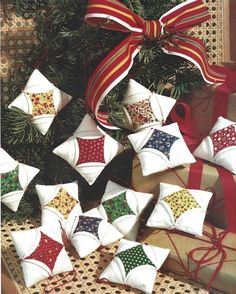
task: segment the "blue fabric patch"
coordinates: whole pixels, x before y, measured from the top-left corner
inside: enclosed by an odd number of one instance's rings
[[[98,240],[99,238],[98,233],[98,229],[99,225],[102,220],[101,218],[92,217],[86,216],[81,215],[80,217],[79,215],[79,220],[75,229],[73,233],[75,234],[76,233],[82,231],[87,232],[93,234]]]
[[[159,130],[154,129],[153,133],[150,137],[148,141],[146,143],[142,148],[142,149],[146,148],[150,148],[155,149],[161,152],[169,159],[170,154],[170,150],[175,141],[179,139],[178,137],[174,136]]]

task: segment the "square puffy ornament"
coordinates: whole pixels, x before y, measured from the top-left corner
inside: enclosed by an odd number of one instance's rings
[[[8,208],[15,212],[17,211],[18,207],[26,189],[33,178],[37,175],[40,170],[34,167],[15,161],[4,149],[0,148],[0,162],[1,184],[1,202],[5,204]]]
[[[212,196],[211,192],[193,189],[186,189],[181,187],[177,185],[173,185],[165,183],[160,183],[160,192],[157,204],[155,206],[147,222],[147,226],[151,227],[169,229],[175,229],[189,233],[198,236],[202,236],[203,225],[206,213],[207,207]]]
[[[122,238],[123,236],[115,227],[103,219],[96,207],[86,212],[75,217],[68,237],[70,241],[75,248],[79,256],[82,258],[88,255],[97,249],[101,246],[106,246]]]
[[[101,281],[108,281],[125,285],[128,285],[132,287],[140,290],[147,294],[151,294],[154,284],[157,272],[160,268],[166,259],[168,255],[170,250],[157,247],[123,239],[119,241],[120,243],[116,253],[114,257],[110,263],[105,269],[99,277]]]
[[[98,127],[93,119],[87,114],[84,118],[79,126],[74,133],[74,135],[68,139],[63,143],[54,149],[53,152],[68,162],[77,172],[81,174],[90,185],[92,185],[105,167],[116,155],[122,151],[123,146],[102,130]]]
[[[56,115],[72,98],[71,96],[63,92],[56,87],[51,83],[48,80],[39,70],[35,69],[29,78],[26,84],[25,88],[20,95],[16,97],[14,101],[8,106],[9,108],[13,107],[17,107],[21,109],[26,113],[32,115],[31,123],[44,135],[46,134]]]
[[[74,220],[77,215],[82,213],[78,192],[78,185],[76,181],[75,182],[55,185],[36,185],[36,190],[41,204],[42,214],[41,221],[44,226],[52,221],[57,221],[61,222],[63,228],[66,230],[66,228],[71,226]]]
[[[152,198],[153,194],[137,192],[131,189],[126,188],[118,184],[111,181],[108,181],[104,194],[102,198],[101,203],[98,207],[99,211],[104,218],[113,225],[123,234],[126,239],[135,240],[136,238],[139,226],[139,218],[141,214]]]
[[[151,127],[134,134],[129,135],[128,138],[136,152],[140,161],[142,169],[142,172],[144,176],[154,173],[159,172],[181,165],[195,162],[195,159],[189,150],[181,134],[177,123],[172,123],[172,124],[160,127],[156,126]]]
[[[129,127],[132,131],[138,131],[144,128],[149,127],[155,125],[162,125],[166,120],[171,110],[176,102],[176,100],[172,98],[154,93],[149,90],[134,80],[130,78],[126,93],[122,102],[124,106],[124,109]]]
[[[20,231],[12,232],[12,236],[19,259],[20,259],[26,286],[29,287],[34,284],[51,276],[61,273],[73,270],[73,267],[65,249],[62,239],[61,229],[58,221],[50,223],[50,224],[33,229],[28,230],[24,231]]]
[[[231,121],[220,116],[217,120],[213,127],[208,136],[204,138],[200,145],[197,147],[193,153],[195,156],[206,160],[223,167],[236,175],[236,122]]]

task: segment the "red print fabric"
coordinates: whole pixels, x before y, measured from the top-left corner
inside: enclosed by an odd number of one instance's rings
[[[220,151],[227,147],[234,146],[236,146],[236,133],[234,125],[229,125],[231,126],[226,127],[215,132],[210,135],[211,138],[213,143],[214,152],[214,156]]]
[[[34,259],[39,261],[43,263],[49,267],[52,272],[53,269],[57,258],[63,247],[64,246],[60,243],[54,240],[42,232],[40,232],[41,234],[40,242],[34,252],[25,258],[26,259]]]
[[[98,162],[105,163],[104,154],[104,141],[105,137],[103,136],[97,139],[85,139],[77,138],[78,143],[79,147],[79,158],[76,165],[89,162]]]

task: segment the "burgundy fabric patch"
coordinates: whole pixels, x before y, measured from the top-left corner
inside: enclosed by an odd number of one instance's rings
[[[60,243],[51,238],[42,232],[40,232],[41,234],[40,242],[34,252],[29,255],[30,256],[25,257],[25,259],[34,259],[39,261],[43,263],[49,267],[52,272],[58,256],[61,251],[63,247],[64,246]]]
[[[229,125],[231,126],[226,127],[215,132],[210,135],[211,138],[213,143],[214,152],[214,156],[220,151],[227,147],[234,146],[236,146],[236,133],[234,125]]]
[[[104,152],[104,142],[105,138],[103,135],[102,137],[95,139],[87,139],[77,138],[77,140],[79,147],[79,157],[76,165],[89,162],[96,162],[105,163]]]

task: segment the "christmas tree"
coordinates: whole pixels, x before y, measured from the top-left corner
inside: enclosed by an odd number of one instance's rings
[[[94,185],[89,186],[84,179],[63,160],[54,154],[52,150],[71,136],[82,120],[86,112],[85,99],[85,93],[89,78],[105,56],[121,42],[128,34],[88,25],[84,20],[87,4],[86,0],[77,1],[37,0],[32,2],[15,0],[14,4],[19,14],[28,17],[33,17],[36,24],[37,34],[39,44],[33,47],[21,62],[21,67],[13,75],[9,83],[9,91],[10,100],[3,103],[2,114],[2,146],[15,160],[39,168],[40,172],[31,183],[22,199],[18,210],[14,213],[2,204],[2,219],[14,219],[25,218],[36,214],[40,211],[38,198],[34,187],[36,183],[50,185],[78,180],[80,189],[80,198],[86,200],[99,198],[110,175],[128,180],[128,171],[131,167],[133,151],[126,137],[130,132],[123,124],[123,114],[120,108],[120,103],[126,90],[129,79],[133,78],[147,88],[160,94],[165,94],[177,99],[182,97],[192,89],[204,83],[199,71],[191,62],[179,57],[165,54],[156,40],[147,40],[134,60],[134,63],[128,75],[114,88],[108,94],[102,104],[102,109],[108,109],[111,114],[111,121],[122,129],[115,131],[107,131],[114,138],[126,146],[128,151],[120,155],[118,159],[114,159],[107,169],[103,172]],[[24,87],[30,75],[36,67],[45,77],[58,88],[74,98],[56,116],[48,132],[44,136],[30,123],[31,116],[16,108],[7,108]],[[183,1],[179,0],[161,1],[124,0],[123,3],[131,10],[144,19],[157,19],[167,11]]]

